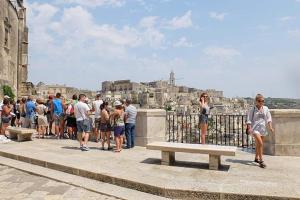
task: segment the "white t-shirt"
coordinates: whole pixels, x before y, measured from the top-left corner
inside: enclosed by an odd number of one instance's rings
[[[95,116],[96,120],[98,118],[100,118],[101,114],[101,112],[100,107],[102,103],[103,105],[103,101],[101,100],[95,100],[92,104],[92,105],[95,110]]]
[[[87,112],[91,110],[90,109],[89,106],[85,103],[79,101],[79,102],[75,104],[74,109],[75,116],[77,121],[81,121],[85,119],[88,119],[88,115]]]

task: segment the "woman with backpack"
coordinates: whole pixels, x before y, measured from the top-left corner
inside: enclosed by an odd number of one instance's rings
[[[247,132],[255,137],[256,151],[254,162],[258,163],[261,168],[265,168],[267,166],[266,165],[263,160],[263,145],[264,137],[268,135],[267,128],[274,134],[274,130],[272,126],[272,118],[269,110],[268,107],[264,106],[264,99],[263,95],[259,94],[257,94],[255,98],[255,106],[254,106],[249,110],[247,120]]]
[[[48,127],[48,121],[46,116],[44,115],[47,113],[48,109],[44,104],[43,100],[39,99],[37,99],[37,103],[36,112],[38,128],[38,138],[40,138],[41,133],[43,139],[46,133],[46,127]]]

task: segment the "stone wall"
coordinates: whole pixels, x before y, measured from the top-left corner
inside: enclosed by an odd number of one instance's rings
[[[276,110],[271,110],[271,114],[273,119],[273,125],[275,130],[274,134],[270,134],[266,137],[265,142],[264,153],[266,154],[280,156],[300,156],[300,110],[282,109],[274,109]]]
[[[27,52],[28,46],[23,42],[27,41],[28,31],[25,18],[26,14],[25,12],[25,8],[17,6],[20,4],[13,5],[9,0],[0,0],[0,86],[4,85],[8,85],[12,88],[13,92],[17,95],[21,84],[27,80],[27,58]]]

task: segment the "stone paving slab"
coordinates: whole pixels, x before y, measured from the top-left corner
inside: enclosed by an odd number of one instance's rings
[[[43,177],[41,177],[26,173],[6,166],[0,165],[0,200],[37,200],[39,199],[76,200],[80,199],[91,200],[97,199],[102,200],[117,200],[118,198],[113,197],[89,191],[84,189],[60,182],[56,181]]]
[[[120,153],[114,153],[110,151],[100,151],[100,144],[90,143],[91,151],[87,152],[80,152],[77,141],[65,140],[36,140],[31,142],[21,143],[12,142],[0,145],[0,155],[5,156],[24,161],[31,162],[71,173],[138,190],[168,197],[186,198],[217,199],[237,199],[241,198],[254,199],[283,199],[288,198],[300,199],[300,174],[299,170],[300,162],[300,157],[285,157],[265,156],[265,161],[268,166],[266,169],[262,169],[252,162],[253,158],[253,154],[245,152],[238,151],[235,157],[229,157],[223,156],[222,161],[223,165],[220,171],[214,171],[208,170],[208,156],[195,154],[177,153],[175,166],[164,166],[160,165],[161,152],[148,150],[142,147],[135,147],[134,149],[124,150]]]
[[[39,176],[44,177],[49,180],[53,180],[56,185],[60,184],[57,181],[61,183],[66,183],[66,185],[74,186],[74,187],[78,188],[83,191],[87,190],[91,192],[100,194],[99,197],[106,197],[109,199],[113,199],[128,200],[126,199],[135,200],[165,200],[168,198],[165,198],[146,193],[114,185],[82,177],[66,173],[35,165],[3,157],[0,157],[0,173],[1,175],[1,167],[4,168],[5,166],[11,167],[9,171],[13,171],[12,168],[26,172],[27,176],[31,176],[39,180],[35,175]],[[81,199],[80,195],[78,196],[74,195],[74,198]],[[23,180],[23,178],[18,176],[19,179]],[[51,191],[51,188],[46,189]],[[38,192],[39,190],[37,187],[36,189]],[[48,186],[52,186],[50,183]],[[2,167],[1,165],[6,165]],[[60,197],[65,197],[61,195]],[[36,184],[36,181],[33,183]],[[1,184],[1,177],[0,182]]]

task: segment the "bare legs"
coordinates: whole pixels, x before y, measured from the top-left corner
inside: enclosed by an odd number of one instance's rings
[[[207,123],[200,123],[201,135],[201,144],[205,144],[207,142],[205,142],[207,131],[207,125],[208,127]]]
[[[259,134],[254,134],[255,139],[256,143],[256,151],[255,158],[260,160],[261,161],[263,160],[262,155],[263,157],[263,144],[264,136],[262,136]]]
[[[101,132],[102,144],[102,149],[104,149],[104,147],[105,141],[106,141],[108,145],[108,149],[110,149],[110,134],[112,133],[108,132]]]
[[[123,139],[123,135],[117,135],[119,136],[115,136],[116,148],[115,152],[120,152],[122,149]]]

